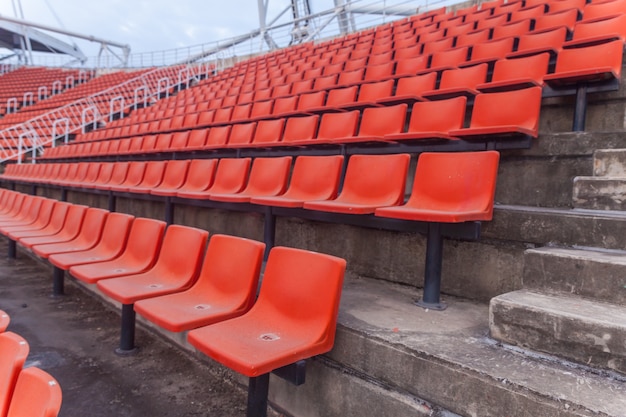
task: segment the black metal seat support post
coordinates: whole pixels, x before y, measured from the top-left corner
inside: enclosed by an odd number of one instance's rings
[[[246,417],[266,417],[267,415],[269,384],[270,373],[266,373],[257,377],[250,377],[249,379],[247,407]]]
[[[8,244],[8,258],[12,259],[16,259],[16,241],[12,239],[9,239]]]
[[[267,260],[270,250],[274,247],[275,241],[275,237],[276,217],[272,211],[272,207],[268,206],[265,208],[264,219],[264,242],[266,246],[264,256],[264,260]]]
[[[575,132],[580,132],[585,130],[585,126],[587,107],[587,84],[583,83],[578,86],[576,90],[575,108],[573,120],[573,125],[572,130]]]
[[[125,356],[133,354],[137,351],[134,344],[135,334],[135,319],[134,304],[122,304],[121,323],[120,346],[115,351],[115,353],[121,356]]]
[[[422,299],[416,302],[417,305],[424,308],[436,310],[443,310],[448,306],[440,301],[441,274],[442,266],[443,238],[441,231],[441,224],[436,222],[428,223],[427,243],[425,265],[425,270],[423,291],[423,295]]]
[[[53,297],[64,295],[64,278],[65,272],[62,268],[54,267],[53,274],[53,290],[52,295]]]

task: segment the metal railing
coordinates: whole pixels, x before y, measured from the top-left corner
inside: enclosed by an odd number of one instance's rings
[[[109,121],[111,112],[120,113],[136,105],[136,100],[140,100],[143,105],[152,100],[156,101],[162,93],[166,93],[165,88],[172,88],[182,84],[187,85],[193,80],[205,75],[209,68],[206,64],[195,65],[162,67],[144,73],[121,84],[112,87],[40,115],[23,123],[17,124],[0,131],[0,163],[16,159],[20,164],[29,152],[34,157],[47,145],[53,144],[57,138],[66,138],[71,133],[84,132],[87,126],[94,126]],[[117,106],[111,105],[111,99],[120,102]],[[144,93],[136,96],[137,89],[141,89]],[[59,121],[64,119],[63,125],[59,125]]]

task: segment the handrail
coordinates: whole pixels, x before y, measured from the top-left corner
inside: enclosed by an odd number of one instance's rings
[[[69,121],[69,133],[83,131],[88,124],[94,125],[100,122],[106,123],[110,116],[110,98],[121,96],[125,98],[123,107],[119,111],[124,111],[135,106],[133,92],[138,88],[144,88],[146,92],[141,99],[144,103],[153,102],[159,99],[161,93],[168,91],[171,86],[186,85],[197,75],[196,66],[182,73],[180,71],[188,66],[177,65],[168,67],[157,68],[143,73],[131,79],[90,96],[65,105],[38,116],[23,123],[15,125],[0,131],[0,148],[3,148],[0,163],[24,154],[21,149],[16,152],[12,144],[18,142],[21,132],[30,130],[35,136],[34,142],[43,147],[51,143],[55,138],[56,133],[53,127],[55,120],[66,117]],[[93,119],[87,119],[85,111],[88,107],[93,115]],[[88,72],[80,72],[79,79],[86,77]],[[170,80],[164,86],[162,79]],[[17,110],[17,99],[14,99],[16,112]]]
[[[69,140],[69,120],[67,117],[66,117],[55,119],[52,126],[51,139],[52,137],[51,147],[55,147],[56,143],[57,133],[57,126],[61,123],[65,123],[65,127],[63,135],[64,137],[64,143],[67,144]]]

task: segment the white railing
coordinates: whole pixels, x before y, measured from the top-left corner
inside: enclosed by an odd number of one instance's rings
[[[108,122],[111,111],[120,112],[128,109],[135,105],[135,99],[156,101],[164,91],[163,86],[163,79],[169,79],[165,86],[176,86],[180,84],[187,84],[190,80],[204,75],[207,70],[207,65],[192,65],[188,66],[174,66],[158,68],[142,74],[123,83],[53,110],[20,124],[15,125],[0,131],[0,164],[11,159],[17,159],[20,163],[29,151],[34,156],[45,146],[53,143],[57,138],[64,137],[68,134],[84,131],[85,126]],[[115,107],[110,104],[110,100],[119,100],[119,97],[124,97],[123,104]],[[145,92],[141,97],[135,96],[135,91],[140,88]],[[58,120],[65,119],[64,125],[60,126]]]

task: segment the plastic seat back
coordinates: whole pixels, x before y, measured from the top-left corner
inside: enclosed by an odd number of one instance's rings
[[[101,236],[97,244],[92,248],[88,250],[72,253],[60,253],[50,255],[48,259],[55,266],[65,270],[74,265],[106,261],[116,258],[125,250],[129,232],[134,216],[121,213],[111,212],[107,217],[102,228]]]
[[[213,183],[216,168],[218,160],[216,159],[195,159],[190,161],[187,177],[185,183],[180,187],[179,191],[203,191],[209,188]]]
[[[207,231],[191,227],[178,225],[170,225],[166,230],[156,258],[155,264],[147,273],[151,274],[158,280],[162,282],[177,283],[179,288],[187,287],[191,285],[198,275],[202,261],[202,256],[205,250],[209,234]]]
[[[324,107],[326,96],[326,91],[318,91],[300,95],[298,100],[297,111],[305,112],[314,109],[319,109]]]
[[[333,155],[331,156],[299,156],[296,160],[293,169],[288,189],[285,193],[277,197],[270,197],[252,198],[252,202],[258,204],[281,206],[301,207],[306,201],[313,201],[328,200],[336,197],[344,158],[339,155]],[[324,175],[319,175],[319,173],[324,173]]]
[[[122,254],[114,261],[118,264],[125,265],[129,268],[133,268],[133,271],[140,272],[149,268],[153,265],[159,252],[164,231],[166,226],[165,222],[144,218],[135,218],[131,226],[128,236],[127,243]]]
[[[250,123],[236,124],[232,127],[229,137],[228,142],[228,146],[235,145],[245,145],[250,144],[254,135],[257,125],[255,121]]]
[[[281,141],[283,133],[285,123],[285,119],[280,118],[278,119],[262,120],[258,122],[254,135],[252,139],[252,145],[260,145],[268,143],[276,143]]]
[[[626,14],[622,14],[601,20],[587,22],[587,21],[580,22],[575,25],[572,40],[575,41],[589,40],[591,41],[597,39],[617,39],[624,41],[626,37]]]
[[[186,145],[184,149],[198,149],[202,148],[206,144],[207,138],[209,131],[209,127],[204,129],[197,129],[189,131],[188,140]]]
[[[549,84],[557,85],[562,84],[573,84],[581,82],[598,82],[613,79],[621,80],[623,49],[623,41],[613,41],[607,43],[584,47],[562,50],[557,57],[555,72],[546,76],[545,79]]]
[[[467,60],[468,56],[469,48],[470,47],[465,46],[457,48],[443,51],[439,52],[433,54],[431,59],[430,70],[434,71],[437,70],[449,68],[455,68]]]
[[[232,129],[232,125],[228,125],[224,126],[219,126],[210,128],[206,139],[205,148],[218,148],[226,146],[229,137]]]
[[[492,85],[496,85],[500,87],[507,87],[512,88],[516,86],[532,85],[543,86],[544,82],[543,79],[547,73],[550,57],[548,53],[543,53],[520,58],[498,60],[495,64],[491,82],[483,85],[485,87]],[[480,84],[477,89],[481,90],[483,89]]]
[[[395,134],[403,131],[405,124],[407,109],[407,104],[404,103],[396,105],[383,107],[376,107],[366,108],[363,112],[358,136],[364,138],[381,138],[388,134]]]
[[[561,50],[567,35],[567,29],[564,27],[558,27],[553,29],[535,33],[530,33],[524,36],[520,37],[518,45],[517,51],[510,55],[517,56],[535,54],[547,51],[557,53]]]
[[[126,176],[124,180],[119,186],[126,187],[132,187],[139,186],[143,181],[147,165],[147,162],[138,161],[134,161],[129,163],[127,172]]]
[[[499,153],[495,151],[483,151],[485,152],[431,153],[425,152],[419,155],[411,196],[404,206],[376,210],[376,215],[400,218],[421,221],[444,222],[456,222],[490,220],[492,219],[499,158]]]
[[[418,102],[413,105],[412,113],[407,132],[427,136],[437,133],[447,135],[450,130],[462,128],[464,123],[467,98],[463,96],[459,96],[451,99],[431,101]]]
[[[515,38],[509,37],[490,41],[474,45],[472,49],[471,58],[467,63],[472,63],[496,61],[505,57],[508,53],[512,52]]]
[[[585,5],[583,12],[583,18],[585,21],[602,19],[615,16],[620,16],[626,14],[626,1],[622,0],[613,0],[609,1],[597,2]]]
[[[357,102],[360,103],[372,103],[382,99],[390,97],[392,94],[394,82],[393,80],[387,80],[378,82],[365,84],[361,85],[359,90]]]
[[[358,88],[357,86],[350,86],[352,87],[338,88],[329,91],[328,94],[326,104],[326,108],[331,109],[336,109],[341,107],[346,104],[350,104],[356,101]]]
[[[355,155],[351,156],[347,166],[343,187],[338,197],[334,200],[309,202],[304,204],[305,209],[354,214],[362,214],[373,213],[376,208],[394,206],[403,202],[406,179],[410,158],[409,154],[393,154],[391,155]]]
[[[292,248],[276,247],[271,250],[265,271],[259,297],[249,312],[240,317],[191,331],[187,334],[189,342],[201,351],[230,368],[249,377],[259,376],[286,365],[329,351],[334,343],[337,318],[345,268],[345,260],[328,255]]]
[[[90,184],[85,184],[85,186],[102,185],[107,184],[111,180],[115,163],[111,162],[104,162],[100,164],[100,169],[97,178]]]
[[[317,137],[317,140],[331,140],[346,137],[351,137],[355,135],[357,131],[357,127],[360,113],[356,110],[354,111],[339,113],[327,113],[323,114],[321,120]]]
[[[199,277],[190,289],[181,293],[137,301],[134,307],[135,311],[164,328],[177,332],[188,330],[238,316],[248,311],[252,306],[256,298],[259,277],[265,245],[257,241],[226,235],[213,235],[210,239]]]
[[[403,199],[409,159],[409,154],[397,154],[393,155],[352,155],[348,162],[343,188],[336,201],[375,204],[382,206],[390,206],[399,204]]]
[[[36,367],[31,367],[22,370],[19,374],[11,402],[7,417],[56,417],[60,411],[62,400],[62,391],[57,381],[50,375],[46,372]]]
[[[212,194],[232,194],[240,192],[244,187],[247,181],[251,162],[251,158],[222,158],[218,163],[213,184],[207,191]]]
[[[442,73],[439,89],[434,91],[434,94],[442,94],[446,92],[452,93],[457,92],[461,94],[465,93],[470,94],[477,93],[476,88],[477,85],[485,82],[487,76],[488,64],[480,64],[468,67],[447,70]]]
[[[291,142],[295,142],[303,140],[311,140],[315,138],[319,120],[319,115],[311,115],[313,116],[299,117],[294,117],[287,119],[283,136],[283,142],[287,143]]]
[[[162,182],[165,171],[167,165],[167,161],[148,161],[145,166],[145,170],[143,178],[141,182],[138,186],[142,188],[154,188],[159,186]]]
[[[257,158],[253,161],[249,176],[248,182],[245,188],[239,195],[254,196],[272,196],[282,194],[286,189],[292,157],[287,156],[285,157],[263,158]]]
[[[54,207],[57,202],[51,199],[42,199],[41,204],[38,211],[34,221],[27,224],[14,224],[0,225],[0,233],[6,235],[9,231],[14,230],[19,230],[40,229],[46,226],[49,221]]]
[[[579,10],[573,9],[569,9],[544,15],[536,18],[533,32],[540,32],[563,27],[568,31],[572,31],[578,19]]]
[[[108,186],[112,186],[119,185],[123,184],[126,180],[130,166],[130,162],[115,162],[113,168],[112,173],[110,179],[106,184]],[[143,175],[143,170],[140,174]],[[132,175],[137,175],[136,173]]]
[[[178,189],[184,184],[186,180],[190,162],[189,160],[169,160],[165,169],[162,181],[158,187],[164,189]]]
[[[29,346],[25,339],[18,335],[12,332],[5,332],[0,334],[0,416],[6,416],[19,374],[24,364],[29,352]]]
[[[491,93],[480,94],[476,97],[470,123],[470,129],[493,128],[497,128],[502,127],[506,129],[510,127],[520,128],[524,130],[533,137],[537,137],[539,124],[539,116],[541,104],[541,96],[542,92],[540,87],[529,88],[505,92]]]

